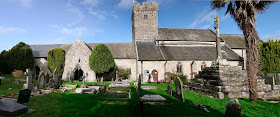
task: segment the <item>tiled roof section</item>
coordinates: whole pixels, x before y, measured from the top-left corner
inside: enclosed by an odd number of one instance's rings
[[[162,54],[159,49],[154,42],[155,41],[150,41],[146,40],[148,41],[136,41],[136,43],[138,54],[139,60],[145,60],[143,61],[148,60],[146,61],[153,60],[164,60],[164,56],[163,58]]]
[[[107,45],[110,50],[112,54],[115,59],[136,59],[134,50],[133,45],[130,41],[129,43],[105,43],[103,44]],[[48,45],[31,45],[31,49],[32,47],[34,57],[47,57],[48,50],[52,48],[59,47],[60,47],[66,51],[66,53],[71,48],[72,44],[52,44]],[[102,43],[86,43],[87,45],[91,50],[95,48],[95,46],[96,46]]]
[[[33,56],[37,58],[42,58],[47,57],[48,53],[49,50],[53,48],[60,48],[62,44],[49,44],[45,45],[30,45],[30,47],[31,47],[33,52]]]
[[[111,52],[115,60],[116,59],[133,59],[137,58],[135,56],[134,48],[133,47],[133,43],[131,42],[124,42],[122,43],[103,43],[103,44],[107,45],[107,46]],[[94,49],[97,45],[102,44],[102,43],[85,43],[92,48],[89,49]]]
[[[225,41],[225,43],[229,48],[234,49],[242,49],[246,48],[244,36],[242,35],[238,35],[224,34],[219,35],[221,36],[221,39]]]
[[[167,61],[189,61],[194,60],[211,61],[215,59],[216,59],[216,50],[215,46],[159,46],[161,49]],[[243,59],[231,50],[225,46],[222,46],[222,55],[224,59],[231,61],[243,60]]]
[[[208,42],[215,42],[216,40],[216,34],[209,29],[186,29],[168,28],[160,28],[158,29],[159,37],[158,36],[157,40],[161,40],[180,41],[191,41]]]

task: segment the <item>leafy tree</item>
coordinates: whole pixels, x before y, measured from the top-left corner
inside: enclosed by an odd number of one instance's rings
[[[59,74],[62,75],[63,71],[64,71],[65,61],[65,51],[61,48],[52,48],[54,49],[50,49],[48,52],[47,63],[48,61],[48,67],[52,73],[53,73],[55,69],[56,69]]]
[[[96,46],[92,52],[89,58],[89,65],[92,70],[96,73],[97,73],[97,75],[101,77],[101,82],[103,82],[103,75],[110,72],[114,69],[115,65],[115,63],[112,55],[110,51],[106,45],[104,44],[100,44]]]
[[[224,8],[227,3],[227,10],[225,14],[229,13],[238,25],[239,27],[243,32],[243,34],[245,38],[245,42],[247,47],[246,56],[247,57],[246,64],[247,75],[249,80],[249,92],[250,100],[254,102],[256,102],[258,97],[257,90],[257,81],[256,77],[258,65],[258,53],[257,44],[259,39],[256,28],[256,17],[258,13],[261,13],[267,8],[274,3],[273,1],[247,0],[211,0],[211,5],[213,9],[217,9]]]
[[[22,42],[21,42],[15,46],[10,50],[6,53],[6,57],[5,57],[9,67],[9,73],[13,71],[14,70],[20,70],[24,71],[28,68],[33,68],[33,67],[35,63],[32,50],[29,45],[26,44]]]
[[[280,73],[280,41],[273,42],[275,41],[271,40],[267,41],[269,42],[264,42],[258,45],[260,58],[259,57],[260,64],[259,68],[261,69],[259,70],[265,74],[270,73]]]
[[[1,52],[0,57],[0,72],[5,73],[9,74],[7,73],[9,73],[8,63],[7,65],[6,56],[8,52],[8,51],[5,50]]]

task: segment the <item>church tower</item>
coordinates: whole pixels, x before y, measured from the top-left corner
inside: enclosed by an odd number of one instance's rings
[[[158,34],[158,3],[153,3],[149,4],[148,2],[143,2],[142,6],[141,4],[137,2],[135,2],[134,4],[133,2],[132,20],[132,27],[133,43],[135,43],[135,40],[155,40]]]

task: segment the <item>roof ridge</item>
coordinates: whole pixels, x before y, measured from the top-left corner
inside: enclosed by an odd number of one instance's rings
[[[241,36],[245,36],[242,34],[219,34],[222,35],[232,35]]]
[[[190,28],[157,28],[160,29],[189,29],[202,30],[209,30],[207,29],[202,29]]]

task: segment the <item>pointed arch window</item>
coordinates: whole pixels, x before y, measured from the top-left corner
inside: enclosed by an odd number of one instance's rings
[[[201,71],[206,67],[206,63],[204,62],[202,62],[201,67]]]
[[[182,73],[182,63],[180,62],[178,62],[177,67],[177,73]]]

